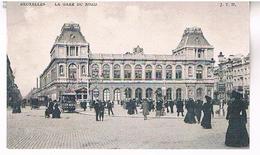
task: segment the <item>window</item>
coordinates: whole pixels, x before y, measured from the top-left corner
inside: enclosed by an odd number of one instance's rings
[[[169,87],[166,91],[166,100],[172,100],[172,89],[170,88]]]
[[[108,64],[104,64],[106,65],[103,65],[103,78],[105,79],[109,79],[110,77],[110,66]]]
[[[198,58],[201,58],[203,53],[204,53],[204,50],[202,49],[198,49],[197,52],[198,52],[197,55]]]
[[[145,68],[145,79],[149,80],[152,79],[152,66],[151,65],[147,65]]]
[[[146,98],[151,99],[152,99],[153,91],[151,88],[147,88],[149,89],[146,89]]]
[[[167,66],[166,67],[166,80],[171,80],[172,78],[172,67],[173,66],[169,65]]]
[[[76,56],[78,56],[78,47],[76,47]]]
[[[131,75],[132,69],[130,65],[125,65],[124,68],[124,78],[127,79],[131,79]]]
[[[142,98],[142,89],[141,88],[137,88],[135,91],[135,98],[141,100]]]
[[[86,66],[84,65],[82,65],[81,70],[81,75],[84,76],[86,75]]]
[[[120,89],[115,89],[114,92],[114,99],[115,101],[119,101],[120,99]]]
[[[193,70],[191,66],[189,66],[188,69],[188,77],[191,77],[189,78],[193,77]]]
[[[130,88],[126,88],[125,91],[125,97],[126,99],[130,99],[132,96],[132,90]]]
[[[69,79],[72,80],[76,80],[77,74],[77,66],[74,64],[70,64],[69,67]]]
[[[140,65],[136,65],[135,68],[135,79],[142,79],[142,66]]]
[[[207,69],[207,77],[210,78],[212,77],[212,69],[213,68],[209,67]]]
[[[162,78],[162,66],[161,65],[157,65],[156,68],[156,80],[161,80]]]
[[[120,66],[119,65],[115,65],[114,68],[114,79],[120,79],[120,74],[121,74],[120,70]]]
[[[59,67],[59,72],[60,76],[64,76],[64,67],[65,66],[61,65]]]
[[[106,101],[110,100],[110,93],[109,89],[104,89],[103,96],[104,101]]]
[[[66,46],[66,55],[69,56],[69,48],[70,47]]]
[[[99,68],[97,64],[93,64],[92,67],[92,78],[98,78],[99,74]]]
[[[203,69],[201,65],[199,65],[198,67],[197,65],[196,75],[196,79],[202,79],[203,76],[202,75]]]
[[[70,49],[70,56],[75,56],[75,46],[71,46]]]
[[[179,64],[177,67],[176,65],[176,79],[181,79],[182,77],[182,68]]]
[[[182,92],[181,88],[178,88],[176,91],[176,98],[177,100],[181,99],[182,96],[180,95],[182,95],[181,90]]]
[[[162,89],[160,88],[158,88],[155,93],[156,93],[156,99],[158,99],[158,97],[162,96]]]

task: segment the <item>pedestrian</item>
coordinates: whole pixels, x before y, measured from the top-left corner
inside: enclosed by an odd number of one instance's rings
[[[206,100],[206,104],[205,102],[202,107],[203,113],[204,114],[201,122],[201,126],[206,129],[210,129],[212,128],[211,121],[211,114],[214,118],[213,106],[211,97],[207,96],[205,96]]]
[[[99,110],[100,112],[99,108],[100,110],[99,106],[99,102],[101,101],[97,100],[92,102],[93,104],[96,116],[96,121],[99,121],[99,117],[98,119],[99,115]]]
[[[199,99],[198,99],[195,104],[195,115],[197,119],[198,124],[200,124],[202,111],[203,101]]]
[[[108,114],[110,117],[110,113],[111,111],[112,115],[114,115],[113,110],[112,111],[113,106],[110,100],[109,100],[107,104]]]
[[[187,110],[186,117],[185,115],[184,122],[190,124],[196,123],[194,110],[195,106],[195,103],[193,99],[191,98],[189,98],[186,103],[185,106],[185,107]]]
[[[87,107],[87,102],[85,100],[82,102],[82,106],[84,110],[85,112]]]
[[[184,112],[183,106],[184,106],[183,102],[179,97],[176,102],[177,111],[177,115],[179,118],[179,114],[180,112],[183,118],[184,116],[183,112]]]
[[[102,121],[103,121],[104,117],[105,106],[105,102],[99,102],[99,120]]]
[[[61,111],[60,110],[58,106],[58,104],[57,102],[54,106],[54,109],[52,113],[52,118],[60,118]]]
[[[162,98],[158,97],[156,104],[156,116],[162,116],[163,114],[163,102]]]
[[[172,113],[174,113],[173,109],[174,103],[174,101],[172,100],[169,101],[170,111]]]
[[[169,113],[169,107],[168,109],[169,105],[169,101],[165,99],[165,102],[164,107],[166,108],[166,112]]]
[[[133,107],[133,111],[137,114],[138,114],[137,107],[137,102],[134,98],[132,101],[133,106],[131,107]]]
[[[53,103],[50,99],[48,106],[48,109],[47,107],[49,114],[51,114],[53,113],[54,101]]]
[[[144,99],[142,103],[143,112],[144,118],[144,120],[147,120],[147,115],[149,115],[149,107],[148,100],[146,99]]]
[[[234,90],[231,94],[231,101],[229,105],[228,106],[226,118],[229,122],[226,134],[225,141],[225,145],[235,147],[245,147],[249,146],[249,136],[246,127],[247,119],[246,108],[247,110],[247,105],[242,99],[242,94],[239,93],[235,91]]]

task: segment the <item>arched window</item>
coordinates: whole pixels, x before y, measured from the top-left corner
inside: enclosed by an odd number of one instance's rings
[[[178,88],[176,91],[176,98],[177,100],[182,98],[182,92],[181,88]]]
[[[110,93],[109,89],[104,89],[103,93],[103,97],[104,101],[106,101],[110,100]]]
[[[110,77],[110,66],[108,64],[104,64],[106,65],[103,65],[103,78],[105,79],[109,79]]]
[[[189,66],[188,69],[188,77],[191,77],[189,78],[193,77],[193,70],[191,66]]]
[[[166,80],[171,80],[172,78],[172,66],[171,65],[167,65],[166,68]]]
[[[81,75],[84,76],[86,75],[86,67],[87,66],[83,65],[81,67]]]
[[[202,100],[203,99],[202,95],[203,97],[202,92],[202,88],[198,88],[196,91],[196,95],[197,99],[201,99]]]
[[[125,98],[127,99],[131,99],[132,95],[132,90],[130,88],[126,88],[125,91]]]
[[[93,64],[91,69],[92,71],[92,77],[94,78],[98,78],[99,74],[99,66],[97,64]]]
[[[70,64],[69,67],[69,79],[72,80],[76,80],[77,76],[77,66],[74,64]]]
[[[188,96],[189,98],[193,98],[193,92],[190,88],[190,90],[188,90]]]
[[[96,88],[94,90],[93,88],[92,95],[92,96],[94,100],[98,99],[99,94],[99,90]]]
[[[127,79],[131,79],[131,75],[132,69],[130,65],[125,65],[124,68],[124,78]]]
[[[142,89],[141,88],[137,88],[135,91],[135,98],[141,100],[142,98]]]
[[[135,68],[135,79],[142,79],[142,66],[140,65],[136,65]]]
[[[151,88],[147,88],[149,89],[146,89],[146,98],[151,99],[153,98],[152,94],[153,96],[153,90]]]
[[[152,66],[151,65],[147,65],[145,68],[145,79],[148,80],[152,79]]]
[[[114,101],[119,102],[120,100],[120,88],[119,90],[118,88],[114,90]]]
[[[121,69],[120,71],[120,66],[118,64],[114,66],[114,76],[113,74],[114,78],[115,79],[120,79]]]
[[[212,69],[213,68],[209,67],[207,69],[207,77],[210,78],[212,77]]]
[[[169,87],[166,91],[166,100],[172,100],[172,89],[170,88]]]
[[[203,69],[203,68],[200,64],[198,67],[197,65],[196,74],[196,79],[202,79],[203,75],[202,77]]]
[[[161,65],[157,65],[156,68],[156,80],[161,80],[162,78],[162,66]]]
[[[59,72],[60,76],[64,76],[64,67],[65,66],[61,65],[59,67]]]
[[[176,79],[181,79],[182,77],[182,68],[179,64],[177,67],[176,65]]]

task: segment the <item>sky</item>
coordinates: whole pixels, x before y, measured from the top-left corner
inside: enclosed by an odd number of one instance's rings
[[[180,41],[185,28],[194,26],[201,27],[204,35],[210,44],[214,46],[214,58],[217,59],[217,56],[221,50],[227,56],[231,54],[240,54],[247,55],[249,52],[249,4],[246,2],[235,3],[236,6],[231,6],[231,2],[227,6],[223,6],[218,2],[97,2],[97,6],[57,6],[52,2],[47,2],[45,6],[21,6],[19,2],[7,2],[7,51],[15,77],[15,81],[24,97],[33,87],[36,87],[36,80],[47,66],[50,61],[50,51],[56,38],[60,33],[64,23],[72,22],[80,24],[81,30],[86,39],[90,44],[91,53],[112,53],[119,54],[132,51],[137,45],[141,46],[146,54],[171,54],[171,51],[176,48]]]

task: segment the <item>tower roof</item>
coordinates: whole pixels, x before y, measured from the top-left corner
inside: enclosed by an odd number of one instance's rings
[[[66,43],[70,44],[79,43],[87,43],[84,36],[82,34],[80,30],[80,28],[79,24],[75,23],[65,23],[62,28],[61,30],[61,34],[57,37],[55,43]]]
[[[187,28],[185,29],[180,42],[176,49],[176,50],[186,47],[200,47],[213,48],[213,46],[209,44],[209,43],[205,38],[201,29],[202,28],[196,27],[190,27],[192,28]]]

